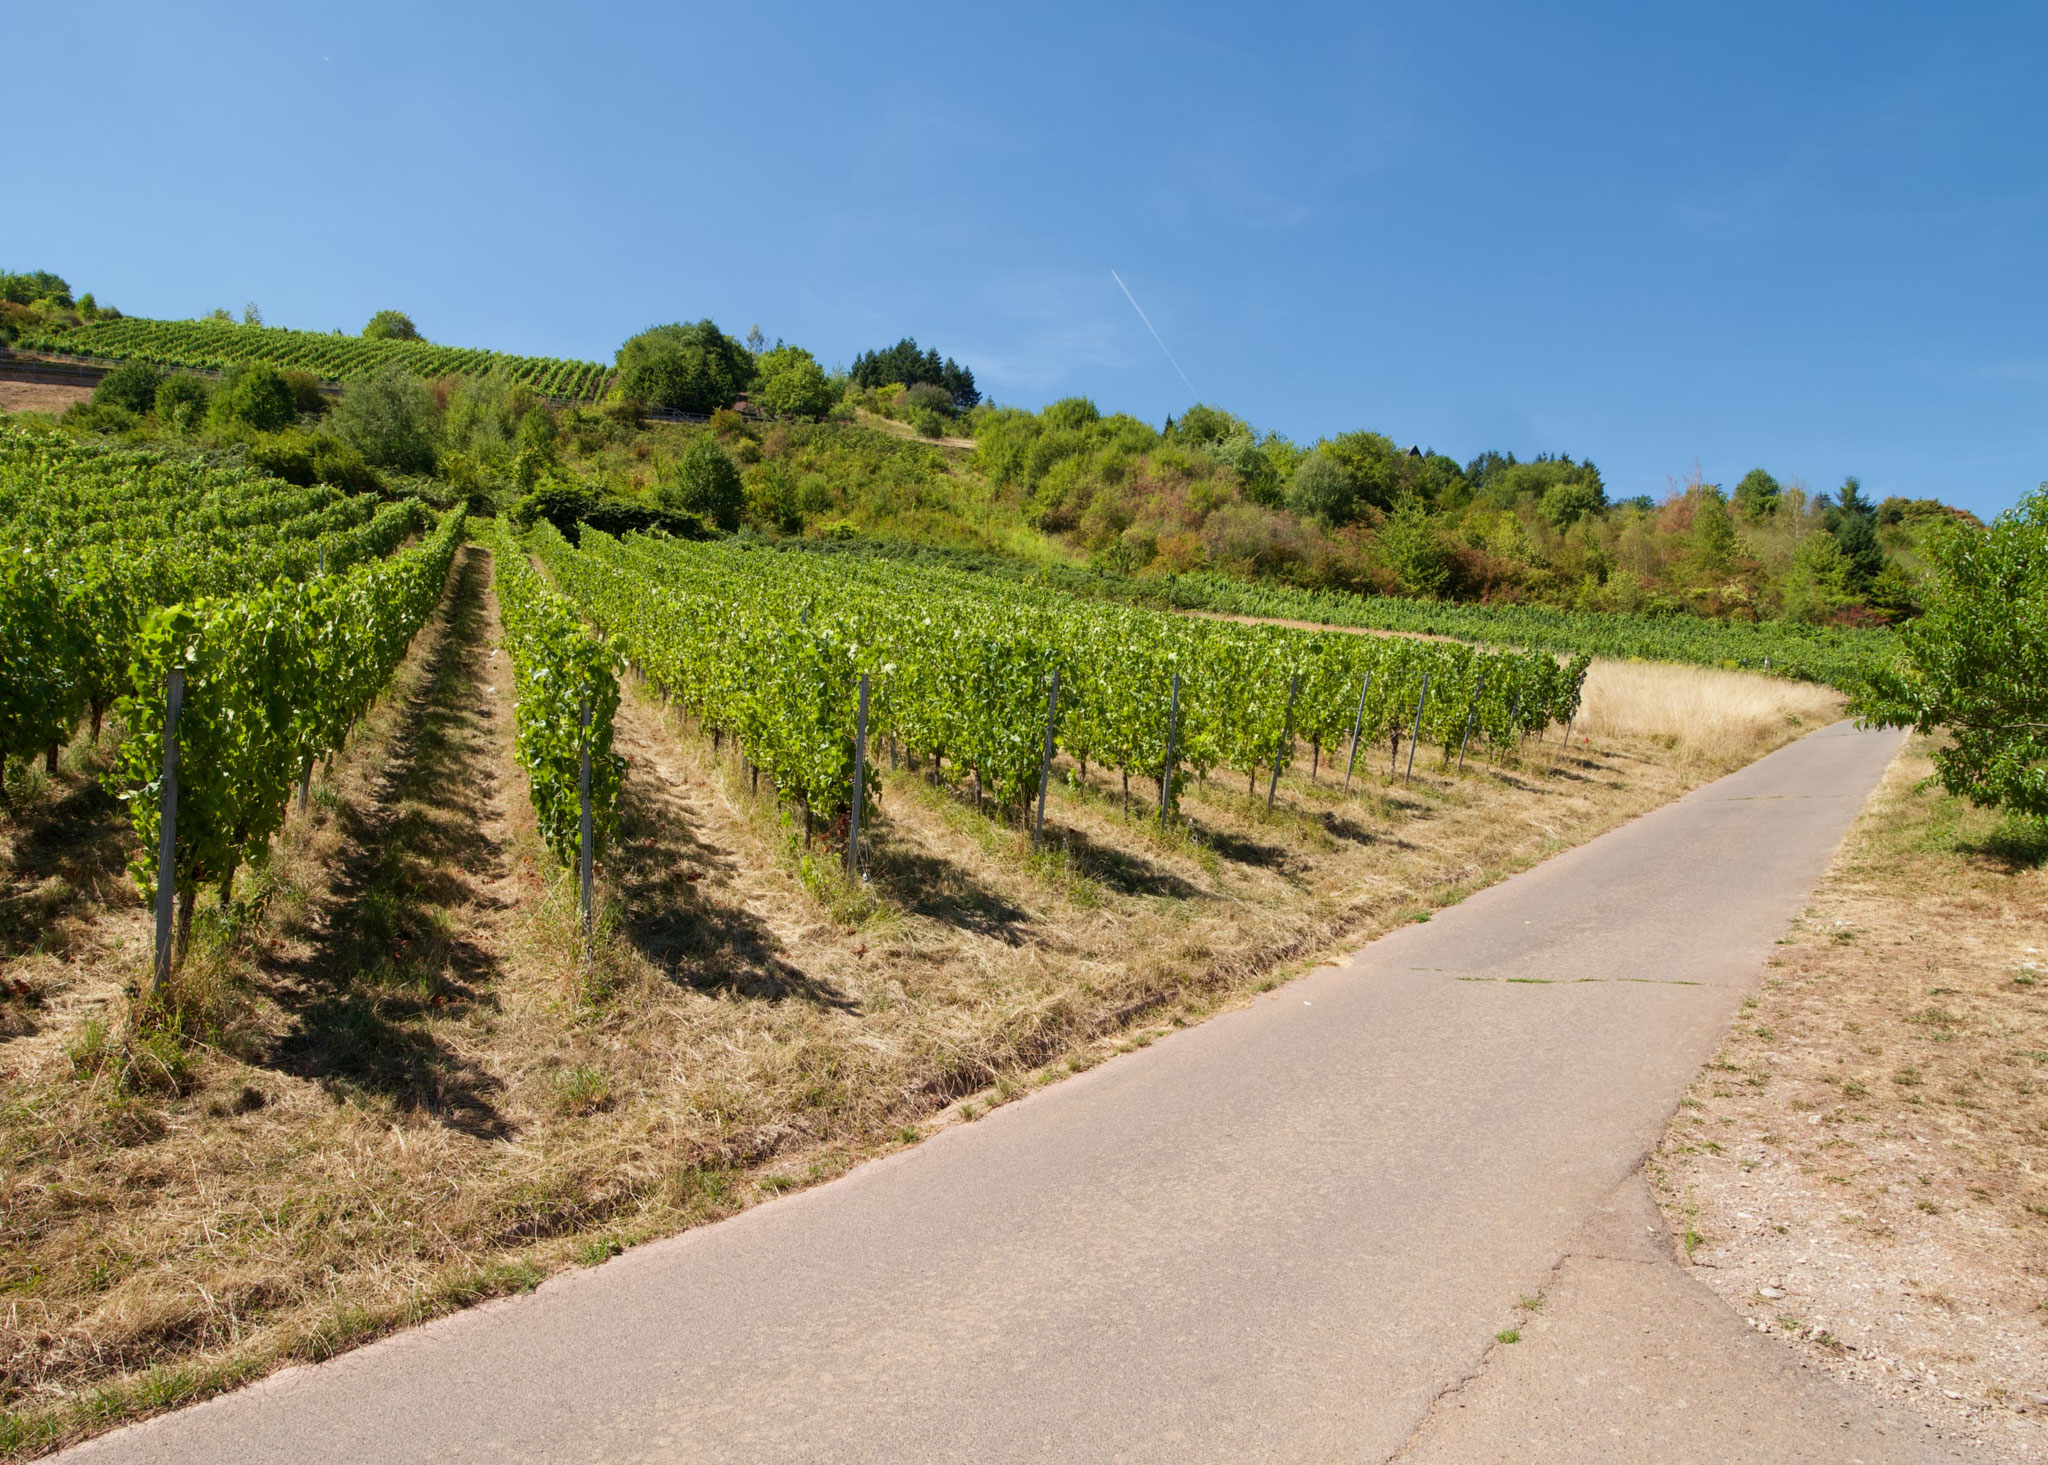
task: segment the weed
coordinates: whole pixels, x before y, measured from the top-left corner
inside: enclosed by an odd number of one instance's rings
[[[1519,1343],[1521,1336],[1519,1329],[1510,1328],[1500,1331],[1495,1335],[1497,1343],[1505,1345]]]
[[[588,1115],[609,1107],[612,1100],[612,1084],[608,1075],[596,1066],[586,1063],[577,1066],[558,1076],[555,1086],[556,1111],[566,1116]]]

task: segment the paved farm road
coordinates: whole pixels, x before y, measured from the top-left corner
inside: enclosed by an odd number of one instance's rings
[[[1522,1295],[1571,1280],[1561,1264],[1596,1217],[1621,1214],[1640,1243],[1649,1212],[1617,1202],[1899,742],[1843,725],[1821,731],[1722,781],[1226,1015],[813,1190],[499,1302],[83,1447],[79,1461],[207,1462],[596,1461],[1014,1462],[1369,1461],[1428,1456],[1453,1399],[1480,1421],[1490,1374],[1546,1398],[1536,1339],[1514,1354],[1493,1345]],[[1634,1361],[1607,1359],[1629,1379],[1581,1393],[1579,1412],[1634,1390],[1637,1412],[1598,1429],[1633,1459],[1693,1458],[1624,1445],[1667,1389]],[[1919,1459],[1900,1432],[1868,1437],[1835,1458]],[[1535,1402],[1507,1409],[1486,1436],[1506,1458],[1540,1458],[1509,1440]],[[1773,1407],[1766,1386],[1717,1427],[1738,1430]],[[1666,1302],[1622,1303],[1650,1309],[1629,1331],[1656,1336]],[[1788,1436],[1755,1458],[1807,1458]],[[1674,1310],[1691,1349],[1716,1346]],[[1703,1439],[1700,1459],[1751,1458]]]

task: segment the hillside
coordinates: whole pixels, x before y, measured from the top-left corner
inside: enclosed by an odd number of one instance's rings
[[[621,347],[616,369],[432,346],[402,317],[399,337],[320,335],[222,319],[174,323],[123,319],[46,275],[0,277],[0,294],[13,290],[4,325],[21,345],[130,359],[129,376],[65,415],[67,426],[143,439],[167,435],[250,453],[284,476],[320,476],[352,454],[369,473],[434,474],[483,511],[502,506],[572,524],[591,511],[627,512],[626,527],[650,527],[661,513],[691,512],[705,527],[774,539],[861,540],[998,554],[1066,576],[1084,570],[1116,597],[1161,604],[1659,656],[1841,678],[1815,646],[1879,648],[1853,632],[1915,615],[1929,529],[1965,515],[1932,499],[1870,501],[1853,478],[1826,494],[1756,469],[1731,488],[1698,481],[1675,486],[1662,498],[1613,499],[1592,461],[1488,451],[1463,464],[1370,430],[1345,431],[1304,446],[1200,404],[1157,427],[1071,397],[1035,413],[983,402],[970,371],[906,340],[831,376],[802,348],[727,338],[710,321],[652,329]],[[262,366],[299,380],[294,409],[263,415],[229,403],[187,405],[176,422],[157,409],[158,367],[205,367],[238,375]],[[1695,621],[1774,625],[1768,633],[1704,633]],[[353,384],[331,414],[321,381]],[[1447,611],[1451,605],[1488,607],[1481,621]]]

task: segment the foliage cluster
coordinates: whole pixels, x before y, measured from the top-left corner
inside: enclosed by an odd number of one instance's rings
[[[120,762],[139,845],[132,873],[145,900],[154,896],[166,725],[165,679],[172,668],[184,668],[185,692],[177,733],[181,772],[177,811],[175,864],[182,928],[188,923],[197,885],[218,882],[225,903],[237,867],[260,857],[287,814],[291,792],[318,757],[336,748],[383,688],[439,598],[464,526],[460,510],[413,549],[236,597],[200,598],[164,607],[148,617],[136,633],[130,692],[120,704],[128,730]]]
[[[516,681],[516,746],[518,759],[528,776],[531,801],[544,842],[564,865],[575,865],[580,846],[582,758],[589,755],[594,854],[603,852],[616,833],[618,796],[626,763],[613,749],[613,725],[619,701],[617,652],[591,636],[563,597],[550,588],[528,561],[526,551],[498,521],[491,521],[481,535],[494,560],[494,585]]]
[[[1854,710],[1871,722],[1949,734],[1933,755],[1938,775],[1949,792],[2037,820],[2048,820],[2048,483],[1985,528],[1944,521],[1927,548],[1934,568],[1923,615],[1900,632],[1897,659],[1872,675],[1854,699]]]
[[[895,384],[911,389],[923,384],[943,393],[952,410],[968,411],[980,403],[981,396],[971,371],[947,357],[942,360],[935,348],[921,351],[913,338],[906,336],[892,347],[858,354],[848,375],[852,385],[868,390]]]

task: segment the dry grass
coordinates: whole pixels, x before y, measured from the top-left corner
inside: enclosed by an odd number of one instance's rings
[[[1652,1168],[1675,1229],[1694,1232],[1700,1275],[1764,1330],[1788,1335],[1816,1360],[1962,1426],[2004,1459],[2037,1460],[2048,1450],[2038,1425],[2048,1398],[2048,980],[2048,832],[2011,823],[1927,787],[1928,745],[1917,739],[1901,753],[1720,1054],[1696,1082]]]
[[[89,400],[93,388],[73,385],[0,380],[0,412],[13,413],[35,412],[55,415],[60,414],[76,403]]]
[[[1232,780],[1186,796],[1187,827],[1160,835],[1142,797],[1127,819],[1106,780],[1063,783],[1050,803],[1046,852],[917,773],[884,768],[870,879],[852,884],[801,842],[737,766],[636,690],[621,711],[619,741],[632,760],[595,963],[580,964],[566,889],[540,853],[510,747],[510,687],[479,551],[458,564],[450,603],[379,710],[233,911],[201,911],[205,945],[186,984],[187,1038],[128,1062],[123,988],[145,960],[144,913],[116,877],[129,845],[115,806],[72,773],[20,809],[8,860],[19,930],[0,975],[34,992],[5,1009],[17,1035],[0,1042],[0,1406],[0,1448],[23,1455],[540,1278],[806,1184],[1236,1002],[1313,962],[1665,802],[1713,767],[1648,739],[1612,739],[1448,777],[1419,766],[1413,787],[1285,780],[1271,816]],[[97,811],[59,839],[42,826],[78,799]],[[40,871],[66,861],[80,874],[59,893]]]
[[[1581,717],[1573,730],[1601,741],[1658,741],[1700,766],[1723,767],[1747,761],[1781,742],[1787,727],[1803,729],[1834,722],[1841,716],[1846,699],[1832,688],[1744,672],[1661,663],[1604,660],[1593,663],[1584,686]]]

